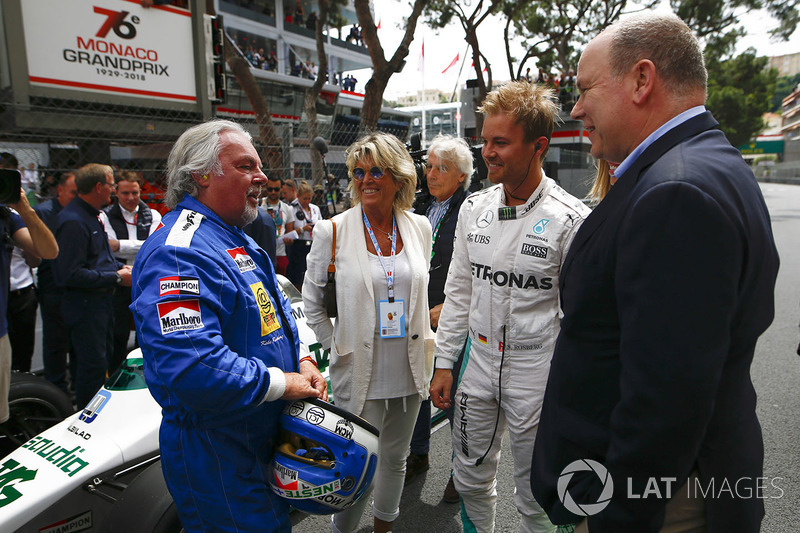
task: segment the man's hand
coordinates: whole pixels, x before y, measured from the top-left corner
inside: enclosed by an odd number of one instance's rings
[[[443,305],[444,304],[439,304],[432,308],[431,308],[429,312],[430,316],[430,324],[432,328],[438,328],[439,320]]]
[[[453,381],[451,369],[446,369],[440,368],[435,370],[429,391],[433,405],[441,409],[447,409],[451,407],[451,402],[450,393]]]
[[[129,265],[125,265],[120,269],[116,272],[122,277],[122,281],[119,285],[126,287],[131,287],[132,283],[131,277],[132,271],[132,267]]]
[[[20,187],[20,200],[16,203],[12,204],[8,204],[8,206],[14,209],[19,213],[21,217],[25,214],[28,214],[29,210],[31,213],[34,209],[31,207],[24,189]]]
[[[327,383],[324,377],[315,365],[310,360],[304,360],[300,362],[300,373],[307,378],[312,387],[320,393],[319,398],[325,401],[329,400],[328,399]]]
[[[311,397],[320,399],[321,395],[320,391],[313,387],[307,377],[299,373],[285,373],[286,383],[285,391],[282,399],[288,400],[303,399]]]

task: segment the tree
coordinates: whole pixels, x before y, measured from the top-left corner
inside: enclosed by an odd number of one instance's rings
[[[283,174],[284,167],[283,160],[283,142],[278,136],[271,116],[269,107],[261,92],[256,80],[250,70],[251,64],[237,52],[238,48],[231,38],[225,33],[226,43],[224,47],[225,59],[232,73],[247,96],[255,115],[261,141],[265,148],[268,168],[273,172]]]
[[[354,0],[358,22],[361,27],[363,40],[368,49],[373,68],[372,76],[366,85],[359,129],[359,133],[370,132],[376,129],[383,99],[383,94],[392,75],[401,71],[409,51],[409,46],[412,41],[418,18],[430,0],[414,0],[411,13],[405,20],[406,31],[399,45],[390,59],[386,60],[384,49],[377,34],[377,29],[370,8],[370,0]]]
[[[338,6],[346,4],[346,0],[318,0],[319,13],[315,28],[316,48],[318,60],[318,74],[313,85],[305,90],[304,97],[304,108],[308,125],[308,136],[309,146],[313,146],[313,141],[319,134],[319,126],[316,105],[322,88],[328,78],[328,60],[325,48],[325,36],[323,32],[324,27],[341,19]],[[310,149],[311,161],[312,183],[319,184],[323,182],[321,154],[315,149]]]
[[[736,57],[732,57],[737,38],[746,34],[746,29],[740,26],[740,21],[753,10],[765,8],[776,20],[779,25],[770,32],[778,38],[787,39],[795,31],[798,21],[797,0],[781,2],[774,0],[671,0],[671,5],[676,14],[684,20],[700,39],[705,41],[706,64],[709,74],[707,107],[719,122],[722,130],[733,146],[739,146],[750,141],[763,127],[762,115],[769,109],[770,99],[774,92],[777,73],[774,69],[765,70],[768,59],[756,57],[755,51],[751,49]]]
[[[793,76],[784,76],[777,79],[774,93],[772,96],[769,111],[774,112],[781,112],[782,108],[782,102],[784,98],[792,93],[797,88],[800,83],[800,73]]]
[[[670,0],[671,9],[692,28],[700,38],[705,38],[715,35],[723,35],[733,30],[738,30],[742,20],[746,20],[746,15],[755,10],[764,9],[776,20],[777,26],[770,31],[773,37],[786,41],[794,32],[800,19],[798,12],[798,0]]]
[[[619,18],[628,6],[628,0],[555,0],[550,2],[520,2],[517,8],[505,11],[507,29],[513,25],[514,34],[522,37],[525,54],[518,64],[515,72],[510,50],[511,36],[506,32],[505,46],[509,72],[512,78],[519,78],[527,60],[536,57],[538,66],[550,69],[555,65],[563,72],[576,69],[580,46],[585,44],[607,26]],[[638,5],[638,9],[652,9],[660,0],[651,0]]]
[[[707,64],[709,71],[708,96],[706,106],[720,123],[720,127],[733,146],[737,147],[750,141],[763,127],[762,115],[769,109],[770,99],[775,90],[777,74],[776,69],[766,69],[768,61],[766,57],[757,57],[754,49],[750,49],[733,59],[720,61],[712,57]]]
[[[480,51],[480,45],[477,35],[478,27],[492,15],[498,13],[504,5],[503,0],[479,0],[470,12],[471,0],[432,0],[427,10],[427,22],[434,28],[442,28],[450,24],[453,19],[457,19],[465,33],[465,40],[468,44],[472,52],[472,60],[478,85],[478,96],[475,107],[481,103],[492,88],[492,67]],[[476,131],[480,131],[482,127],[482,116],[476,114]],[[487,74],[484,80],[484,70]]]

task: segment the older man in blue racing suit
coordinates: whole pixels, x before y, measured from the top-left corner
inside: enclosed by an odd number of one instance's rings
[[[142,246],[133,271],[132,307],[144,356],[146,381],[154,397],[164,409],[159,441],[164,475],[185,531],[291,531],[287,505],[269,489],[268,478],[283,400],[311,397],[327,398],[326,382],[310,358],[300,358],[300,342],[288,301],[282,296],[269,257],[240,229],[255,217],[260,188],[267,181],[249,135],[237,124],[226,121],[213,121],[188,129],[176,142],[169,157],[167,203],[176,209],[164,216],[162,226]]]

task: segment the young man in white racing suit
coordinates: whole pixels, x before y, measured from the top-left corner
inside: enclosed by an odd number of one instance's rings
[[[589,209],[544,175],[541,166],[547,151],[557,113],[551,90],[524,82],[511,82],[490,93],[479,110],[486,115],[482,133],[484,144],[482,152],[493,186],[467,197],[459,213],[454,252],[445,290],[446,297],[436,336],[436,369],[431,386],[431,398],[438,408],[454,406],[453,441],[455,485],[462,500],[462,519],[465,531],[490,532],[494,530],[497,470],[503,433],[508,428],[515,467],[515,504],[521,515],[521,532],[551,532],[555,529],[532,495],[529,481],[530,463],[549,366],[559,328],[558,275],[568,247]],[[451,399],[452,367],[463,347],[464,355],[455,397]]]

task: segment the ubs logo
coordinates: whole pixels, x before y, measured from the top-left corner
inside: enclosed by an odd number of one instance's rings
[[[489,226],[493,222],[494,214],[492,210],[488,210],[484,212],[477,218],[476,223],[477,227],[481,228],[485,228]]]
[[[471,243],[480,244],[490,244],[491,236],[475,233],[467,233],[467,241]]]

